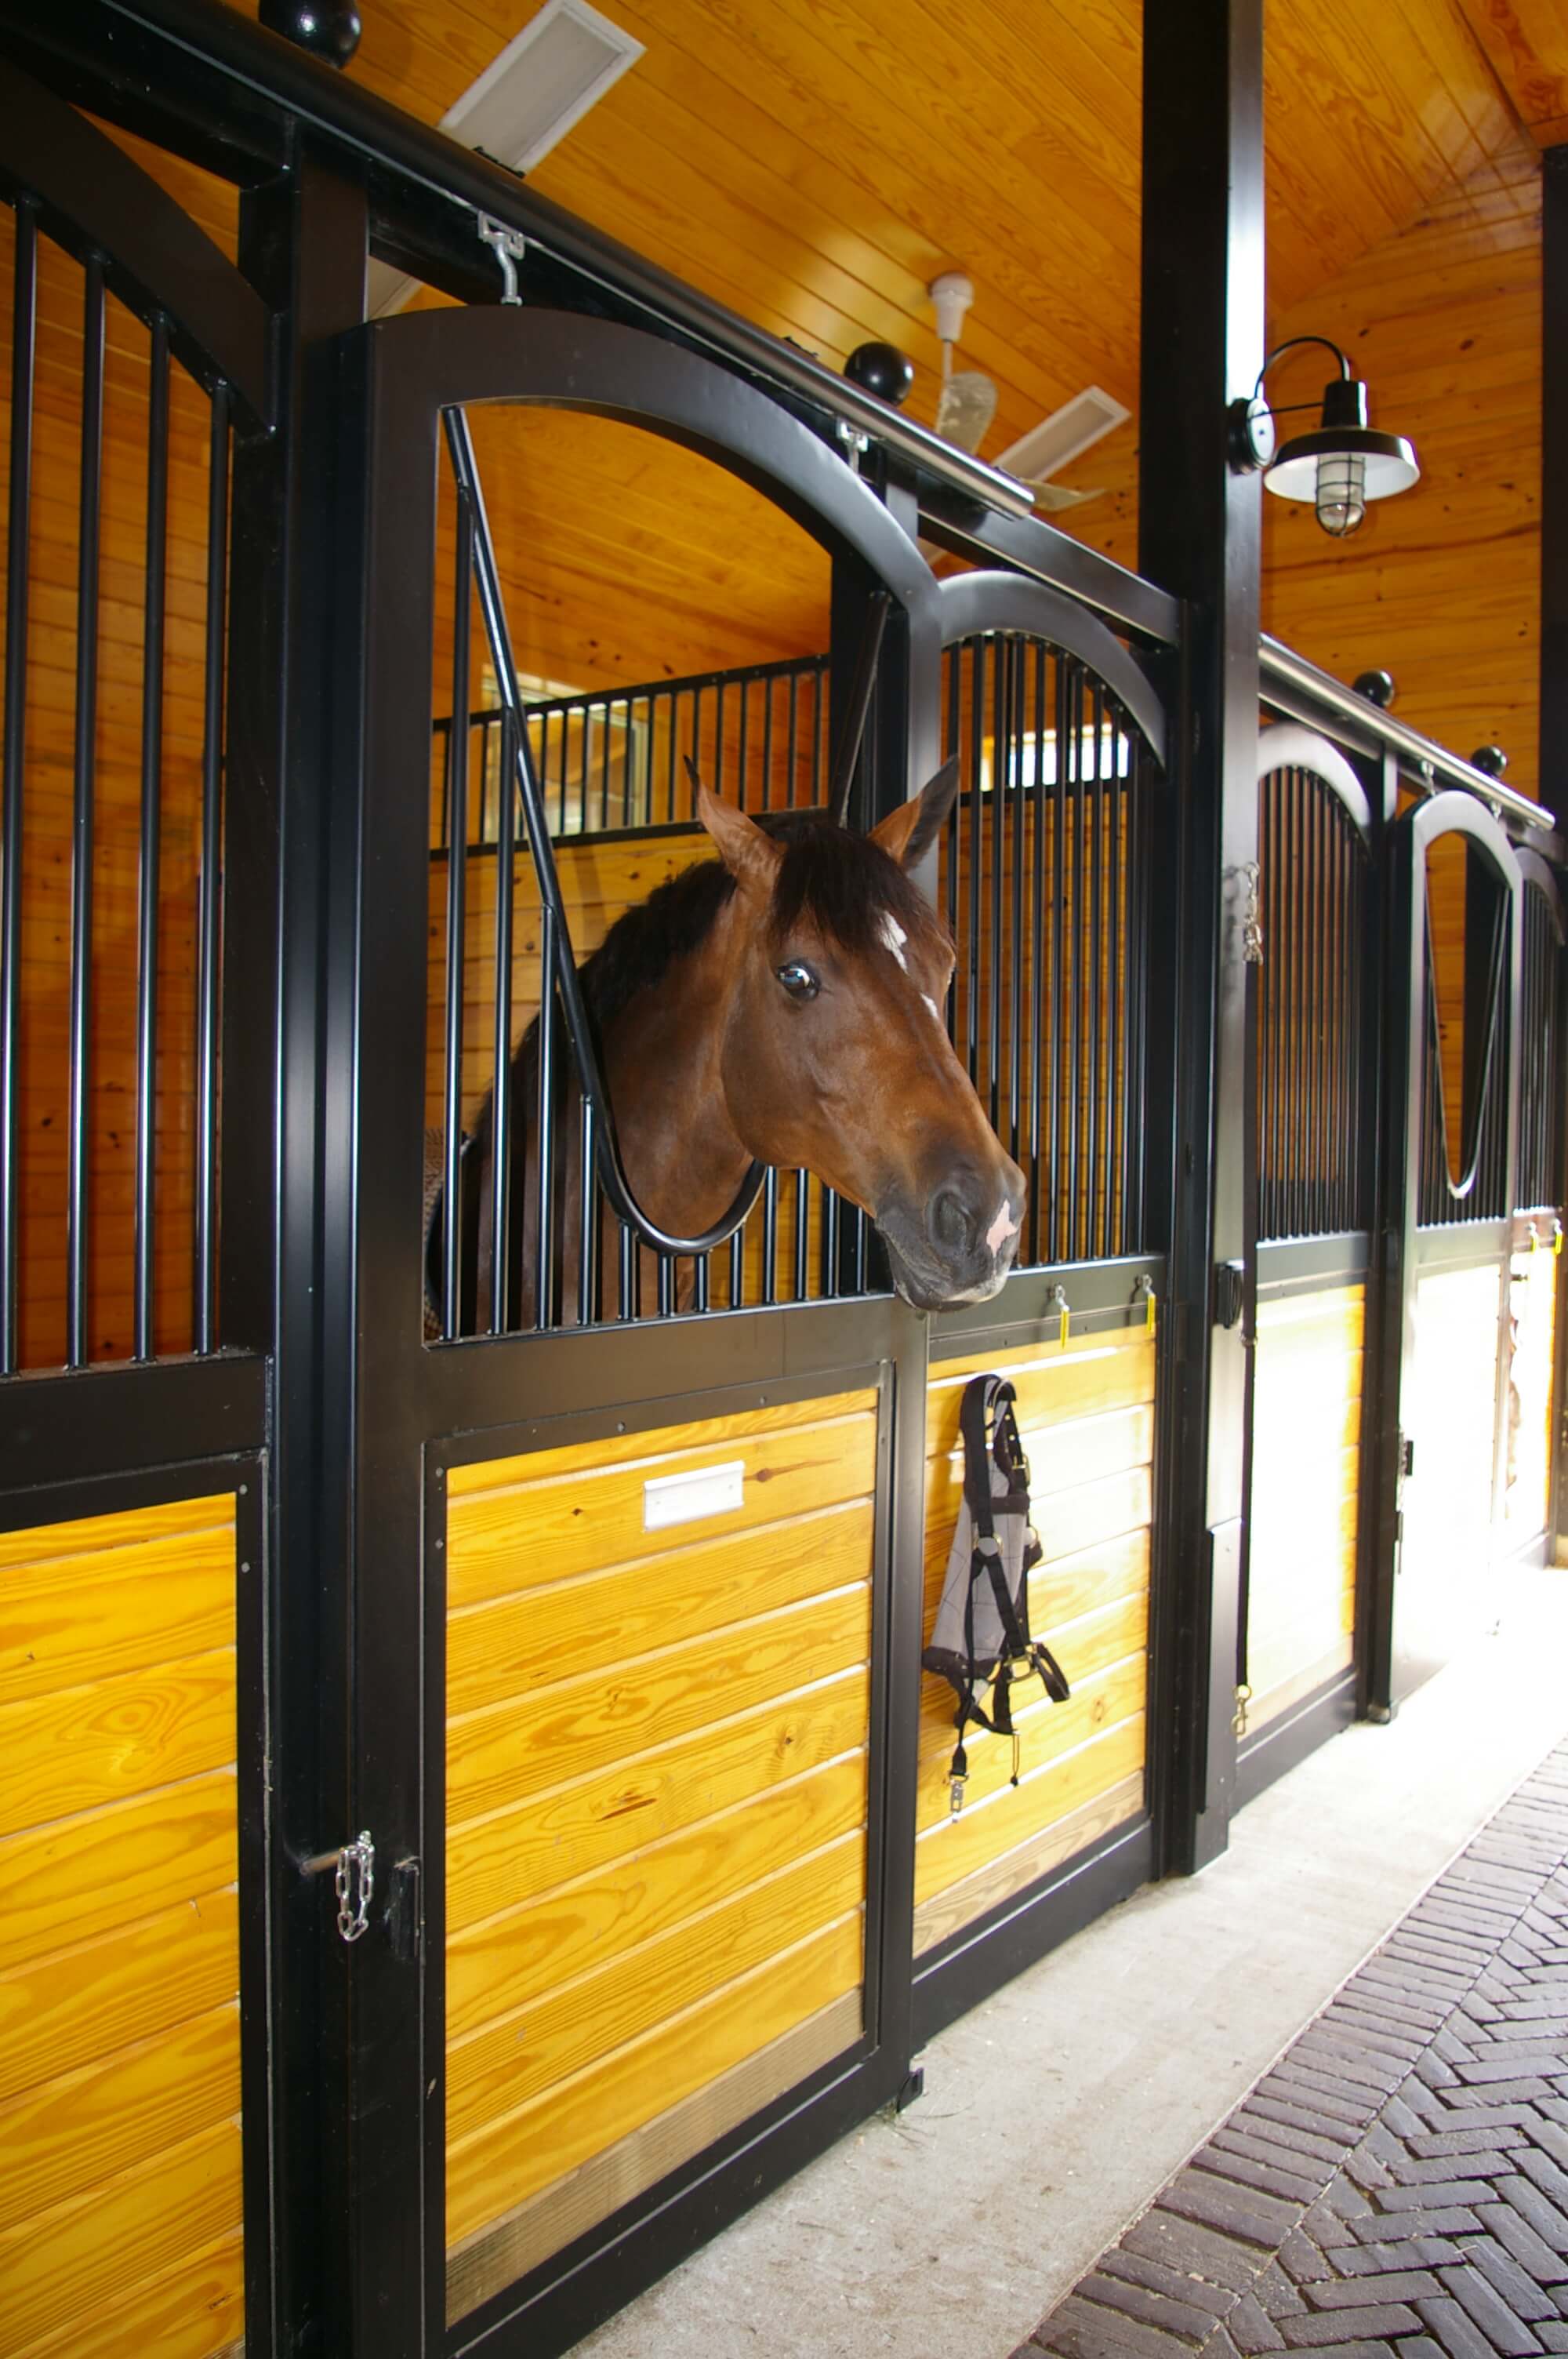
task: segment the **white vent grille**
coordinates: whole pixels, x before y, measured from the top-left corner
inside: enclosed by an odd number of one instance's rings
[[[1130,411],[1097,386],[1089,386],[1004,451],[994,462],[998,467],[1025,482],[1040,484],[1129,418]]]
[[[438,128],[513,169],[524,172],[535,167],[643,52],[643,45],[584,0],[546,0],[546,4],[443,115]],[[397,310],[418,282],[382,264],[371,265],[368,307],[373,317]]]

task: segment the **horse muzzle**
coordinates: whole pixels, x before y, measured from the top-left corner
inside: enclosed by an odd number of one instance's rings
[[[895,1290],[916,1310],[935,1311],[989,1299],[1000,1291],[1014,1263],[1021,1235],[1025,1191],[1023,1174],[1003,1157],[989,1171],[964,1163],[946,1170],[918,1210],[897,1194],[877,1211],[876,1221],[889,1251]]]

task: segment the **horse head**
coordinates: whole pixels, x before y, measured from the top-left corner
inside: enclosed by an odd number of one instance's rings
[[[935,840],[957,795],[957,766],[952,762],[865,838],[847,833],[821,815],[794,815],[762,825],[698,786],[698,814],[734,884],[725,942],[718,1071],[730,1123],[751,1155],[762,1162],[805,1167],[869,1214],[885,1241],[898,1292],[916,1309],[933,1310],[987,1299],[999,1291],[1015,1257],[1026,1194],[1023,1175],[1000,1145],[949,1039],[942,1010],[955,961],[948,929],[909,874]]]

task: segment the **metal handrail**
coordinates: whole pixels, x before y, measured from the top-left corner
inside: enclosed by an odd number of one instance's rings
[[[1261,634],[1260,644],[1261,670],[1265,690],[1271,677],[1353,724],[1361,734],[1395,751],[1419,766],[1425,765],[1422,781],[1433,789],[1444,782],[1471,794],[1502,816],[1545,832],[1556,824],[1552,812],[1368,701],[1282,643]]]

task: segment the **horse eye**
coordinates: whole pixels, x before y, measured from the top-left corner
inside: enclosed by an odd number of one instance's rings
[[[777,978],[790,995],[797,1001],[809,1001],[816,996],[820,988],[820,978],[810,966],[799,961],[792,961],[776,969]]]

